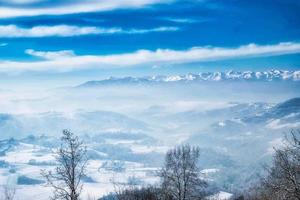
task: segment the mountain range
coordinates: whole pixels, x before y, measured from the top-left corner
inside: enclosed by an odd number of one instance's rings
[[[164,83],[185,82],[189,83],[191,82],[214,81],[275,81],[300,81],[300,71],[273,70],[267,71],[238,71],[216,72],[206,72],[195,74],[191,73],[184,75],[172,75],[168,76],[162,75],[153,76],[137,77],[125,77],[119,78],[115,77],[111,77],[107,79],[91,81],[85,82],[77,87],[86,87],[106,85],[113,84],[137,84]]]

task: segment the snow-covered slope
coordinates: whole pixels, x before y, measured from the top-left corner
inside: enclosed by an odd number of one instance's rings
[[[214,116],[220,120],[209,124],[206,128],[196,131],[188,140],[188,142],[200,146],[208,152],[216,152],[214,161],[212,166],[225,169],[227,175],[233,178],[231,184],[237,184],[243,181],[243,185],[252,184],[247,181],[255,180],[256,174],[263,170],[261,168],[262,163],[266,163],[270,161],[274,148],[280,148],[283,144],[284,134],[293,129],[300,129],[300,98],[295,98],[275,105],[269,104],[243,104],[244,109],[238,109],[240,106],[234,106],[229,109],[232,113],[228,112],[228,108],[224,110],[215,110]],[[216,155],[228,156],[228,160],[232,160],[229,164]],[[223,114],[218,118],[217,112],[223,112],[228,113],[228,118],[225,120]],[[202,162],[204,166],[210,158],[205,157]],[[261,107],[256,107],[259,105],[265,105]],[[241,112],[244,114],[237,114]],[[236,110],[238,113],[234,113]]]
[[[87,147],[87,154],[90,159],[88,163],[87,172],[87,176],[83,179],[84,183],[83,199],[87,199],[87,195],[96,199],[107,193],[114,191],[114,186],[113,181],[122,184],[135,184],[139,185],[148,184],[152,184],[158,180],[154,173],[162,162],[163,154],[168,147],[163,147],[162,145],[158,145],[156,140],[144,134],[115,132],[89,136],[81,136]],[[10,139],[0,141],[0,198],[2,198],[1,189],[1,185],[8,183],[16,186],[16,199],[21,199],[26,200],[33,199],[44,200],[48,199],[51,194],[50,188],[44,186],[45,181],[41,174],[41,170],[49,170],[55,167],[57,163],[53,154],[55,150],[60,144],[59,137],[39,136],[29,136],[22,139]]]

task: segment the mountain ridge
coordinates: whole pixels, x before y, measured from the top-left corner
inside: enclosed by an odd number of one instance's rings
[[[185,75],[168,75],[170,76],[162,75],[151,76],[137,77],[130,76],[124,77],[112,77],[105,79],[88,81],[84,83],[77,86],[78,87],[90,87],[103,85],[116,84],[141,84],[164,83],[187,82],[191,83],[192,82],[215,81],[300,81],[300,70],[291,71],[283,70],[256,71],[234,71],[230,71],[222,72],[213,72],[193,73],[189,73]]]

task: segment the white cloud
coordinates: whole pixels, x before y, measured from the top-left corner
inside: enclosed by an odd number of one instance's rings
[[[3,3],[8,2],[11,4],[16,4],[20,5],[29,4],[40,2],[45,1],[46,0],[8,0],[10,1],[4,0],[0,0],[0,2],[5,2]]]
[[[154,51],[146,50],[141,50],[131,53],[107,55],[94,55],[60,56],[53,58],[56,56],[45,56],[50,54],[50,52],[43,53],[41,52],[37,53],[33,50],[29,52],[32,55],[37,55],[49,59],[45,61],[26,62],[6,61],[0,62],[0,71],[6,72],[27,71],[25,70],[42,71],[48,70],[59,71],[67,71],[79,69],[94,68],[112,68],[129,67],[145,65],[154,66],[152,65],[169,64],[173,64],[220,60],[245,57],[254,57],[300,53],[300,43],[291,43],[282,43],[271,45],[259,45],[251,44],[234,48],[206,47],[196,47],[185,50],[158,49]],[[60,54],[56,52],[52,52],[51,55]]]
[[[127,30],[122,31],[123,33],[132,34],[140,34],[152,32],[166,32],[177,31],[180,29],[177,27],[156,27],[158,28],[148,29],[130,29],[126,31]]]
[[[206,20],[198,20],[190,18],[177,18],[168,17],[164,18],[161,18],[167,21],[169,21],[179,23],[195,23],[204,21],[208,21]]]
[[[27,7],[22,8],[18,7],[19,8],[13,7],[0,7],[0,18],[5,18],[16,17],[27,16],[50,15],[59,15],[68,14],[81,13],[101,11],[105,11],[117,9],[130,8],[138,8],[143,7],[154,4],[161,3],[168,3],[174,0],[100,0],[102,1],[96,0],[91,0],[87,1],[68,1],[68,3],[59,6],[45,7]],[[15,0],[13,1],[25,2],[30,0]]]
[[[160,27],[149,29],[131,29],[125,30],[121,28],[107,28],[93,27],[89,26],[83,27],[66,25],[46,26],[37,26],[30,28],[22,28],[15,25],[4,25],[0,27],[0,37],[4,38],[27,37],[65,37],[85,35],[94,34],[140,34],[152,32],[158,32],[175,31],[180,30],[176,27]]]
[[[8,45],[8,43],[0,43],[0,47],[3,47]]]
[[[73,57],[75,56],[74,52],[71,50],[53,51],[55,52],[47,51],[36,51],[32,49],[28,49],[24,52],[27,54],[33,56],[42,58],[48,60],[55,60],[64,58]]]

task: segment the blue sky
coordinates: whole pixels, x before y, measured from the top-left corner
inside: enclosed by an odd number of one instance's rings
[[[78,80],[99,79],[111,76],[139,76],[155,74],[182,74],[190,72],[212,71],[219,70],[264,70],[274,68],[296,70],[300,68],[300,0],[253,0],[249,1],[235,0],[220,1],[210,0],[89,0],[0,0],[0,75],[2,79],[7,81],[15,79],[22,80],[38,79],[57,80]]]

